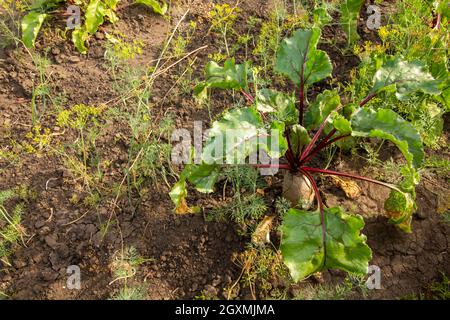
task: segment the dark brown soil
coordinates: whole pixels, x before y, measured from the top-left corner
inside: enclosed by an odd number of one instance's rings
[[[172,211],[173,206],[168,196],[168,189],[164,184],[149,186],[137,210],[128,205],[127,199],[119,199],[114,215],[119,223],[112,224],[104,238],[101,229],[112,214],[111,204],[114,194],[96,209],[73,203],[71,199],[75,193],[83,197],[83,192],[64,167],[60,158],[50,153],[42,154],[22,154],[20,164],[0,162],[0,191],[24,184],[36,193],[36,199],[27,203],[23,223],[28,235],[25,245],[17,247],[11,259],[13,266],[0,266],[0,289],[16,299],[107,299],[120,288],[119,283],[109,284],[114,279],[110,267],[112,256],[121,249],[122,244],[135,247],[141,255],[151,260],[140,266],[134,280],[138,283],[147,282],[149,299],[191,299],[212,287],[221,299],[223,290],[239,278],[240,270],[232,261],[233,254],[242,252],[248,239],[237,236],[236,226],[221,222],[206,222],[202,215],[177,216]],[[385,191],[375,187],[362,185],[363,193],[356,202],[360,213],[367,215],[365,232],[374,255],[371,263],[382,268],[382,289],[371,291],[368,298],[377,299],[396,298],[419,292],[438,279],[440,272],[450,273],[450,258],[448,252],[450,246],[449,225],[444,223],[437,211],[440,201],[448,195],[448,179],[431,172],[418,189],[419,214],[414,217],[412,234],[402,234],[375,213],[381,212]],[[100,35],[92,40],[87,57],[80,56],[68,42],[53,37],[49,29],[50,35],[38,38],[37,48],[41,51],[48,47],[54,48],[47,54],[51,61],[51,81],[56,92],[65,92],[67,98],[66,107],[81,103],[99,105],[117,97],[111,87],[112,79],[103,66],[104,40]],[[191,51],[207,43],[210,47],[198,54],[194,74],[200,76],[209,54],[215,52],[215,37],[208,33],[207,13],[210,7],[208,1],[179,1],[179,7],[172,10],[172,24],[143,7],[131,7],[119,12],[120,21],[116,27],[124,34],[139,37],[145,44],[144,52],[134,63],[138,65],[151,65],[150,60],[157,58],[166,37],[189,5],[188,19],[200,24]],[[5,49],[0,55],[0,148],[8,148],[12,137],[17,140],[24,139],[31,126],[30,100],[35,72],[28,55],[22,50]],[[105,178],[111,185],[121,183],[123,169],[127,166],[128,142],[114,137],[129,135],[129,130],[123,123],[107,123],[98,146],[103,156],[113,163]],[[177,127],[191,128],[193,119],[209,122],[208,111],[197,107],[190,94],[181,94],[168,97],[163,104],[155,103],[154,115],[161,115],[170,110],[175,114]],[[358,65],[358,57],[345,55],[336,47],[324,46],[332,58],[336,77],[341,81],[346,80],[352,68]],[[242,2],[243,11],[242,22],[250,15],[264,18],[268,15],[269,1],[252,1]],[[82,290],[66,290],[66,268],[70,265],[80,265],[82,273]],[[156,81],[152,101],[157,101],[165,96],[176,80],[167,73]],[[336,203],[351,208],[351,203],[339,188],[327,187],[322,190],[328,204]],[[217,93],[211,111],[214,116],[223,111],[229,99],[225,94]],[[362,167],[345,154],[339,158],[342,167],[355,172]],[[325,279],[338,279],[342,276],[340,272],[331,271],[324,274]],[[55,116],[47,116],[41,121],[51,128],[55,126]],[[324,37],[336,37],[334,30],[324,30]],[[271,197],[279,196],[282,190],[278,188]],[[193,198],[208,203],[209,197]],[[366,30],[364,34],[368,37],[377,38]],[[112,26],[106,26],[100,33],[110,30]],[[63,137],[55,136],[56,141],[63,142]]]

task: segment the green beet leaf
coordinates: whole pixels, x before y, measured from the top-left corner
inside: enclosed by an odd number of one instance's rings
[[[337,90],[326,90],[318,95],[315,100],[306,111],[304,119],[304,124],[306,128],[310,131],[319,127],[328,115],[334,110],[339,107],[341,103],[339,95]]]
[[[295,105],[295,96],[290,96],[285,94],[274,90],[268,89],[263,89],[258,92],[256,98],[256,106],[257,110],[263,113],[269,113],[273,115],[276,120],[283,122],[287,125],[292,125],[298,122],[299,112]]]
[[[316,48],[321,32],[319,28],[313,28],[309,30],[300,29],[294,32],[293,37],[283,40],[277,55],[275,71],[280,73],[290,78],[295,84],[308,86],[326,78],[332,74],[332,64],[327,54],[323,51]]]
[[[201,95],[208,88],[231,89],[248,89],[248,78],[251,72],[249,63],[239,64],[235,64],[235,59],[229,59],[225,61],[223,68],[216,63],[217,62],[212,61],[207,64],[205,74],[206,80],[197,85],[193,92],[197,95]]]
[[[376,73],[374,77],[374,85],[370,93],[376,93],[394,87],[396,91],[396,97],[400,100],[405,100],[413,93],[419,91],[433,95],[439,95],[441,92],[439,88],[440,81],[434,79],[432,75],[429,73],[425,64],[417,60],[411,62],[405,61],[398,57],[390,57]]]
[[[219,166],[215,165],[201,164],[203,165],[189,165],[189,172],[188,181],[195,186],[196,190],[202,193],[212,193],[214,190],[214,186],[217,181],[219,174],[220,170]]]
[[[202,158],[205,163],[212,164],[244,164],[247,157],[253,154],[259,150],[264,150],[272,157],[281,157],[286,149],[287,143],[282,134],[284,130],[284,124],[278,121],[274,121],[271,126],[271,130],[267,130],[264,126],[263,120],[259,112],[252,107],[235,109],[226,112],[220,120],[214,122],[210,130],[208,139],[203,150]]]
[[[105,11],[106,8],[104,3],[100,0],[91,0],[86,10],[85,17],[86,18],[85,25],[86,31],[90,34],[95,34],[97,31],[99,26],[102,25],[104,21]]]
[[[30,48],[33,47],[38,34],[41,27],[44,21],[48,14],[37,12],[32,11],[23,17],[21,22],[22,34],[22,39],[26,47]]]
[[[72,33],[72,41],[75,47],[80,53],[85,54],[87,53],[87,49],[85,45],[85,43],[87,40],[89,35],[85,29],[84,27],[83,27],[75,29]]]
[[[200,165],[187,164],[181,174],[178,182],[173,187],[169,194],[172,201],[175,205],[175,212],[181,214],[198,212],[200,208],[196,207],[190,208],[187,204],[186,200],[187,194],[187,181],[194,185],[197,191],[204,193],[210,193],[214,191],[214,186],[217,181],[220,171],[220,166],[204,164]]]
[[[168,7],[166,3],[164,1],[162,4],[159,2],[155,0],[136,0],[135,3],[145,5],[153,9],[154,12],[158,14],[163,15],[167,12]]]
[[[349,120],[347,119],[342,115],[336,112],[334,112],[330,120],[334,128],[338,131],[339,135],[344,135],[351,134],[352,130],[351,124]]]
[[[293,152],[294,150],[294,155],[298,156],[301,152],[303,147],[307,145],[311,140],[311,139],[308,132],[306,128],[298,124],[291,127],[290,134],[291,141]]]
[[[422,167],[424,156],[423,144],[420,136],[416,129],[410,123],[406,121],[393,111],[389,109],[380,109],[376,111],[366,108],[362,108],[353,114],[351,119],[352,135],[356,137],[376,137],[388,140],[394,143],[398,147],[405,157],[409,165],[417,169]]]
[[[347,36],[348,44],[352,44],[360,38],[358,34],[357,29],[359,15],[362,5],[364,1],[362,0],[344,0],[342,4],[340,9],[341,13],[340,22],[344,31]]]
[[[326,269],[340,269],[351,273],[366,274],[368,270],[368,264],[372,257],[371,251],[366,242],[366,237],[360,233],[364,226],[364,220],[359,216],[347,214],[340,208],[325,209],[326,232],[325,243],[323,239],[322,225],[319,212],[310,212],[294,209],[290,209],[285,216],[281,227],[282,235],[281,250],[284,261],[288,268],[294,281],[299,281],[316,272]]]
[[[56,8],[60,5],[60,3],[64,2],[66,0],[36,0],[38,1],[35,1],[30,5],[29,9],[33,11],[47,12]]]
[[[389,219],[389,223],[396,225],[399,229],[407,233],[411,233],[411,226],[412,216],[416,208],[416,205],[412,195],[408,193],[402,192],[396,190],[392,190],[389,196],[384,205],[385,210],[387,215]]]

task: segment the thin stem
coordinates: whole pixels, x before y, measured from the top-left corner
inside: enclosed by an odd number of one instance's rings
[[[258,168],[267,168],[280,169],[284,169],[288,170],[292,168],[291,167],[289,164],[280,164],[276,165],[272,164],[255,164],[257,165],[252,165],[253,167]]]
[[[345,134],[347,135],[342,135],[332,139],[332,140],[327,141],[329,140],[326,138],[315,148],[301,161],[300,165],[302,165],[306,163],[316,154],[320,151],[324,149],[328,146],[332,144],[337,141],[341,140],[350,136],[350,134]]]
[[[301,156],[300,161],[303,161],[304,159],[309,153],[315,144],[322,133],[325,127],[327,122],[331,115],[331,112],[325,119],[321,125],[311,141],[307,146],[303,152]]]
[[[291,145],[290,129],[291,128],[287,127],[285,133],[288,145],[288,149],[286,153],[286,157],[290,163],[293,168],[295,169],[297,168],[297,164],[296,157],[294,156],[292,144]]]
[[[439,32],[441,25],[441,14],[438,14],[437,17],[436,25],[435,26],[435,30],[438,30]]]
[[[401,192],[401,190],[395,186],[391,184],[372,179],[365,177],[352,174],[334,171],[330,170],[320,169],[308,167],[301,167],[302,171],[318,173],[326,174],[330,175],[341,176],[350,178],[369,182],[383,186],[397,191]]]
[[[362,107],[375,97],[377,93],[375,92],[371,92],[373,93],[368,94],[368,96],[362,100],[361,101],[359,104],[360,107]],[[330,132],[319,144],[326,144],[331,137],[337,132],[337,129],[333,128]],[[327,118],[326,120],[323,122],[326,122]]]
[[[240,90],[241,92],[246,98],[249,102],[253,103],[254,101],[254,99],[252,95],[248,93],[243,89]]]
[[[304,81],[302,76],[301,80],[300,89],[300,95],[299,116],[299,124],[302,125],[303,125],[304,115],[304,107],[305,109],[304,100]]]
[[[375,92],[370,93],[366,98],[365,98],[360,102],[359,106],[362,107],[366,104],[372,99],[376,96],[377,93]]]

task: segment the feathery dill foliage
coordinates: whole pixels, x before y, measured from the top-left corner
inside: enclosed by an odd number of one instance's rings
[[[19,203],[13,206],[13,208],[9,213],[6,208],[6,203],[17,198],[16,193],[12,190],[4,190],[0,192],[0,261],[10,265],[8,258],[13,251],[13,246],[16,245],[25,233],[21,223],[24,207],[23,203]]]

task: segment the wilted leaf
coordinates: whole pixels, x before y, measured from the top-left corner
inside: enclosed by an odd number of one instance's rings
[[[351,199],[355,199],[359,197],[361,194],[361,190],[357,183],[355,181],[351,180],[345,180],[335,176],[331,176],[331,177],[336,185],[338,187],[343,190],[346,196],[347,197]]]
[[[204,193],[211,193],[219,175],[220,168],[218,166],[205,164],[197,165],[187,164],[181,174],[178,182],[173,187],[169,194],[173,203],[175,204],[175,213],[182,214],[196,213],[201,210],[197,207],[190,208],[187,204],[186,200],[187,194],[187,181],[193,184],[198,191]]]
[[[274,216],[265,216],[263,220],[260,222],[255,230],[252,235],[251,242],[256,245],[258,246],[262,246],[267,243],[270,243],[270,232],[273,224]]]

